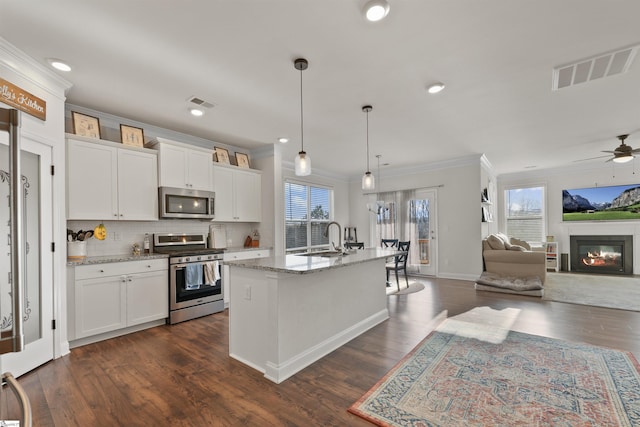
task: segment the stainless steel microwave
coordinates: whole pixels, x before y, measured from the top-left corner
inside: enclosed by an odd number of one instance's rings
[[[160,218],[204,219],[214,219],[215,215],[215,193],[201,190],[196,190],[168,187],[159,187],[159,214]]]

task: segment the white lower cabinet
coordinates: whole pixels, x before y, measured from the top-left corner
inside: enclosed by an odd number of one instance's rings
[[[253,250],[248,250],[233,252],[225,252],[223,256],[223,261],[241,260],[266,257],[270,256],[271,251],[268,249],[255,249]],[[229,280],[229,266],[223,264],[222,278],[224,301],[226,307],[229,307],[229,297],[230,293]]]
[[[168,266],[166,258],[147,260],[85,265],[71,267],[68,297],[69,297],[69,337],[71,341],[123,329],[168,317]]]

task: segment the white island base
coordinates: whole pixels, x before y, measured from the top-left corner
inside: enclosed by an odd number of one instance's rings
[[[378,257],[383,253],[394,255],[394,252],[371,249],[367,258],[366,254],[349,255],[337,260],[314,257],[290,256],[251,261],[243,266],[241,262],[230,262],[229,352],[230,356],[264,373],[265,377],[276,383],[281,382],[389,317],[386,301],[385,281],[385,257]],[[316,268],[319,264],[326,267]]]

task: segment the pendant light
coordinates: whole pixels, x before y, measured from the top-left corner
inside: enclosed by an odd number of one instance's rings
[[[372,106],[368,105],[362,106],[362,111],[366,113],[366,152],[367,170],[364,175],[362,179],[362,190],[373,190],[375,187],[375,179],[373,175],[370,171],[369,164],[369,113],[372,109]]]
[[[389,209],[388,208],[383,200],[377,200],[372,204],[367,204],[368,211],[378,215],[382,214]],[[376,155],[377,159],[378,165],[379,188],[381,188],[380,161],[381,155]],[[379,195],[380,194],[376,193],[376,200]]]
[[[300,101],[301,145],[301,150],[295,158],[295,176],[306,176],[311,174],[311,160],[304,150],[303,120],[303,94],[302,75],[302,71],[308,69],[308,61],[303,58],[299,58],[294,61],[295,68],[300,71]]]

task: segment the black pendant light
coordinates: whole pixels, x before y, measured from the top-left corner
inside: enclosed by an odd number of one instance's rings
[[[373,190],[375,187],[375,179],[373,175],[370,171],[369,164],[369,112],[374,108],[370,105],[366,105],[362,107],[362,111],[366,113],[366,155],[367,169],[362,179],[362,190]]]
[[[308,61],[303,58],[299,58],[294,61],[295,68],[300,71],[300,101],[301,145],[301,150],[295,158],[295,175],[302,176],[310,175],[311,171],[311,160],[304,150],[303,115],[303,94],[302,75],[302,71],[308,69]]]

